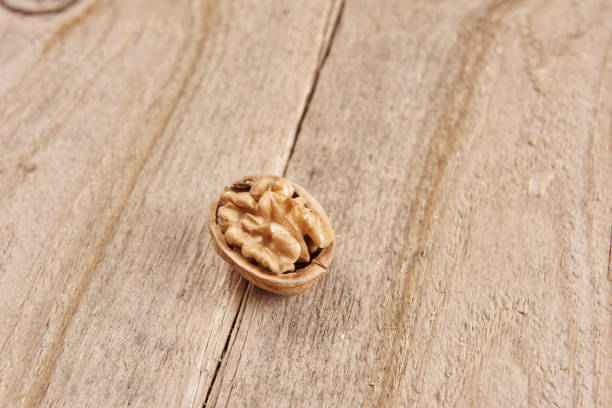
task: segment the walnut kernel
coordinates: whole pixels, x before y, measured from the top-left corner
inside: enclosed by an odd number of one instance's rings
[[[317,213],[308,207],[303,197],[296,194],[293,185],[282,177],[272,176],[262,176],[253,178],[246,178],[227,188],[220,197],[216,220],[228,245],[239,249],[245,258],[254,260],[268,271],[275,274],[281,274],[294,271],[296,262],[309,262],[318,249],[328,247],[334,240],[333,232]]]

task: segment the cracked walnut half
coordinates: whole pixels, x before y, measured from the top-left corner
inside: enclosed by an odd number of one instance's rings
[[[225,188],[211,209],[211,231],[218,252],[248,279],[259,286],[277,293],[282,292],[261,283],[262,278],[266,282],[276,276],[281,285],[290,286],[290,275],[298,275],[304,271],[304,276],[311,274],[316,278],[309,286],[323,274],[329,265],[333,251],[335,236],[326,215],[318,203],[304,189],[278,176],[263,175],[244,178]],[[306,285],[304,279],[295,278],[300,285]]]

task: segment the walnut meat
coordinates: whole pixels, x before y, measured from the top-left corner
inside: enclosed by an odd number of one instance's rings
[[[318,250],[329,246],[334,241],[334,235],[330,227],[324,223],[322,217],[307,206],[304,198],[296,194],[293,185],[282,177],[272,176],[261,176],[253,178],[246,178],[227,189],[221,195],[217,212],[217,223],[228,245],[240,250],[245,258],[253,260],[270,272],[276,274],[281,274],[294,271],[296,263],[307,263]]]
[[[336,240],[329,219],[321,206],[305,189],[278,176],[258,175],[243,178],[227,187],[211,204],[209,216],[209,229],[214,250],[238,272],[256,286],[277,294],[289,296],[300,294],[313,285],[326,273],[331,264],[335,250]]]

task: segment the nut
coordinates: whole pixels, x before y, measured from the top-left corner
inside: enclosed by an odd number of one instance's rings
[[[335,237],[326,214],[317,202],[302,188],[281,177],[268,175],[246,177],[225,188],[220,196],[212,204],[209,224],[213,242],[218,253],[245,277],[258,286],[279,294],[297,294],[309,287],[324,274],[330,263],[335,246]]]
[[[331,229],[324,225],[320,217],[306,206],[303,197],[293,197],[294,189],[290,183],[281,177],[264,176],[253,180],[245,180],[246,185],[250,185],[250,191],[246,192],[227,190],[221,195],[220,206],[217,212],[217,221],[228,244],[241,249],[244,257],[254,260],[271,272],[278,274],[294,270],[295,262],[310,262],[310,255],[320,248],[328,247],[334,237]]]

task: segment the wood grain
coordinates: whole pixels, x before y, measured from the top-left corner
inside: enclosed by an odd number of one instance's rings
[[[612,249],[612,7],[607,0],[511,1],[492,0],[442,1],[187,1],[4,0],[0,12],[0,406],[192,406],[196,407],[373,406],[551,406],[606,407],[612,405]],[[307,188],[328,213],[339,239],[333,264],[325,277],[304,295],[286,299],[252,287],[215,255],[207,231],[208,206],[222,186],[253,172],[279,174]],[[39,14],[9,9],[6,4],[67,6]]]
[[[249,291],[211,395],[214,407],[257,406],[611,406],[611,288],[606,276],[612,196],[611,63],[612,16],[609,2],[517,2],[499,1],[440,2],[348,1],[287,170],[287,177],[309,188],[329,213],[339,238],[334,265],[325,279],[303,296],[288,299],[271,296],[255,288]]]
[[[246,3],[183,2],[103,2],[81,1],[62,14],[31,18],[0,11],[1,64],[0,223],[0,406],[105,405],[202,406],[246,284],[213,253],[206,231],[209,202],[222,186],[246,173],[282,172],[319,63],[321,47],[325,46],[331,3],[258,2],[257,8]]]

